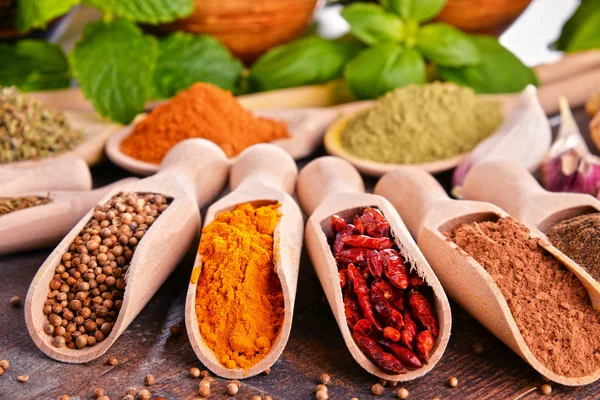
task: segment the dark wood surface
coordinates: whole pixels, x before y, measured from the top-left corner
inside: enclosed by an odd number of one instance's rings
[[[46,250],[0,257],[0,360],[9,359],[10,367],[0,379],[0,399],[57,399],[65,393],[73,399],[89,399],[94,388],[103,387],[110,399],[121,399],[130,385],[141,389],[145,374],[154,374],[156,382],[150,389],[154,398],[179,399],[198,399],[198,380],[187,376],[191,366],[203,367],[196,357],[185,334],[175,336],[170,334],[169,328],[184,321],[185,295],[198,242],[198,238],[183,261],[142,312],[106,354],[97,360],[81,365],[64,364],[50,359],[38,350],[27,333],[22,307],[10,307],[11,296],[20,296],[24,300],[31,280],[51,250]],[[367,373],[354,361],[344,343],[306,252],[303,252],[292,333],[284,353],[269,374],[244,380],[236,399],[248,399],[257,394],[271,395],[273,399],[312,399],[319,374],[326,372],[332,376],[329,392],[330,399],[371,398],[370,387],[378,380]],[[409,399],[533,399],[542,398],[538,388],[544,382],[534,370],[457,305],[451,302],[453,321],[451,338],[445,354],[434,370],[424,377],[398,386],[406,387],[410,391]],[[551,398],[600,399],[600,382],[583,387],[569,388],[554,384]],[[95,185],[99,186],[127,176],[126,172],[106,162],[92,170]],[[225,394],[226,380],[216,379],[211,399],[231,398]],[[450,388],[445,384],[450,376],[457,376],[459,383],[457,388]],[[576,116],[587,132],[587,117],[580,110]],[[113,368],[104,364],[109,356],[117,357],[119,364]],[[478,356],[472,349],[475,343],[482,343],[484,351]],[[382,398],[396,398],[391,388],[387,388]],[[437,177],[447,186],[451,175],[443,174]],[[28,383],[18,383],[17,375],[29,375]],[[374,180],[368,180],[366,185],[372,187]],[[45,221],[40,221],[41,230]]]

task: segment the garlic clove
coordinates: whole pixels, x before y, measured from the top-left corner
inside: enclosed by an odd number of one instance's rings
[[[487,160],[495,160],[502,159],[512,161],[532,172],[536,170],[542,162],[550,146],[552,137],[550,124],[541,105],[537,96],[537,89],[532,85],[528,85],[521,93],[515,102],[512,112],[492,135],[475,147],[467,159],[456,168],[453,175],[453,195],[458,198],[462,198],[462,190],[461,186],[468,171],[475,163]]]

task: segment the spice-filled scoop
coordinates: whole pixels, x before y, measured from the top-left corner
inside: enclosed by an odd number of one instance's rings
[[[69,232],[45,261],[32,281],[25,304],[25,316],[29,333],[38,347],[49,356],[59,361],[81,363],[95,359],[107,351],[156,292],[183,257],[200,229],[200,208],[220,192],[227,177],[229,165],[223,152],[215,145],[205,140],[195,139],[183,142],[174,148],[163,161],[160,172],[155,176],[114,188]]]
[[[83,216],[111,190],[122,185],[136,181],[138,178],[127,178],[91,191],[51,191],[30,193],[7,197],[0,196],[0,245],[0,255],[16,252],[44,248],[56,245]]]
[[[300,173],[297,188],[301,205],[310,216],[306,226],[306,243],[311,259],[347,346],[355,360],[370,373],[384,379],[396,381],[408,381],[424,375],[434,367],[444,353],[451,331],[451,312],[444,290],[392,205],[381,196],[364,193],[364,184],[359,174],[347,161],[334,157],[322,157],[308,164]]]
[[[491,161],[475,165],[465,178],[464,193],[466,199],[485,201],[498,205],[516,219],[529,227],[546,235],[551,243],[581,268],[571,269],[585,285],[596,308],[600,308],[600,201],[591,195],[579,193],[558,193],[546,191],[528,171],[515,164],[501,161]]]
[[[25,161],[20,163],[0,165],[0,196],[17,196],[26,193],[60,190],[84,191],[92,189],[92,177],[88,166],[84,160],[77,156],[72,154],[68,154],[57,157],[38,161]]]
[[[243,379],[263,372],[277,361],[289,338],[293,315],[303,234],[303,223],[300,209],[290,195],[294,189],[297,172],[296,163],[285,151],[273,145],[262,144],[250,147],[241,153],[231,170],[230,185],[232,192],[212,205],[208,210],[187,294],[185,318],[188,335],[193,348],[200,361],[216,375],[231,379]]]
[[[600,378],[600,359],[596,356],[600,348],[600,312],[593,309],[585,287],[571,270],[572,262],[533,231],[518,222],[497,206],[483,202],[451,200],[432,175],[413,167],[403,167],[386,174],[377,184],[375,192],[389,199],[403,218],[422,251],[451,297],[541,374],[552,381],[571,386],[588,384]]]

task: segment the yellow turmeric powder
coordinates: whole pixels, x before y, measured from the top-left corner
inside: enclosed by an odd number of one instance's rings
[[[198,281],[195,306],[201,334],[206,345],[213,350],[218,360],[228,368],[241,368],[248,369],[257,363],[268,354],[282,327],[284,316],[284,299],[280,281],[274,269],[273,247],[274,243],[273,234],[281,216],[278,204],[255,207],[247,203],[237,206],[232,212],[223,212],[203,229],[198,253],[202,255],[202,265]]]

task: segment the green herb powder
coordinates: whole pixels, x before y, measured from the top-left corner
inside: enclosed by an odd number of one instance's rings
[[[84,135],[81,131],[72,129],[63,111],[48,108],[35,100],[29,99],[20,94],[15,87],[0,87],[0,164],[23,160],[45,158],[69,150],[82,141]]]
[[[346,151],[359,158],[385,163],[404,164],[413,164],[431,162],[449,158],[472,150],[476,145],[495,131],[502,121],[501,103],[497,101],[479,99],[472,89],[458,86],[450,83],[437,82],[421,86],[411,85],[391,91],[379,99],[373,107],[359,114],[348,122],[341,135],[341,142]]]

